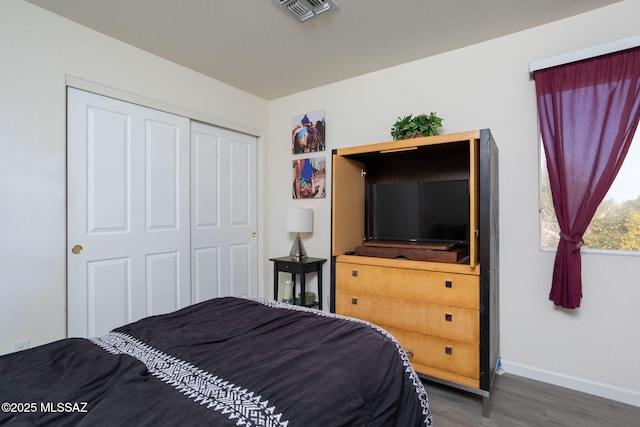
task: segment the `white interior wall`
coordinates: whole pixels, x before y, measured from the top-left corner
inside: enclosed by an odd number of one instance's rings
[[[89,87],[113,89],[120,94],[187,113],[196,118],[233,126],[242,131],[253,130],[256,134],[267,128],[267,102],[263,100],[88,29],[21,0],[1,0],[0,9],[0,243],[0,355],[12,351],[14,343],[28,338],[33,346],[66,337],[66,84],[68,79]],[[258,232],[263,230],[264,207],[260,200]],[[259,162],[264,155],[264,140],[259,145]]]
[[[327,151],[313,155],[326,155],[330,167],[331,149],[390,140],[389,129],[399,115],[435,112],[444,119],[443,133],[485,128],[491,129],[500,151],[500,307],[501,353],[505,370],[640,405],[640,371],[636,368],[640,355],[640,343],[631,332],[640,312],[640,257],[609,255],[583,252],[583,307],[573,311],[556,308],[548,299],[555,252],[539,250],[538,201],[538,136],[534,82],[529,79],[528,64],[532,61],[632,36],[637,32],[640,1],[630,0],[568,19],[476,45],[279,99],[269,104],[271,147],[267,154],[270,209],[268,256],[286,255],[293,239],[279,221],[287,207],[301,206],[314,208],[315,214],[314,233],[303,240],[309,256],[330,257],[330,199],[296,201],[291,198],[291,159],[290,134],[292,115],[322,109],[326,110],[327,130]],[[325,268],[325,290],[329,285],[329,264]]]

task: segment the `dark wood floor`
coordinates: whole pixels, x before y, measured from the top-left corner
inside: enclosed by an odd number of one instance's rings
[[[476,395],[427,381],[424,382],[429,398],[429,402],[435,427],[480,426],[502,426],[507,427],[536,426],[599,427],[623,427],[640,426],[640,407],[625,404],[514,375],[506,374],[496,377],[492,391],[490,414],[488,419],[482,417],[482,398]]]

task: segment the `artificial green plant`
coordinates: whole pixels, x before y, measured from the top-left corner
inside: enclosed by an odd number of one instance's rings
[[[391,135],[394,140],[398,140],[418,137],[433,136],[438,134],[437,129],[438,128],[442,127],[442,118],[438,117],[433,111],[429,115],[423,114],[413,117],[411,114],[402,118],[398,116],[398,119],[391,129]]]

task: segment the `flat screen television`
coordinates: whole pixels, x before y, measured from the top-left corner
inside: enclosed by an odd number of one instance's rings
[[[374,242],[399,242],[469,244],[469,182],[466,178],[459,180],[450,180],[367,185],[366,214],[366,240]]]

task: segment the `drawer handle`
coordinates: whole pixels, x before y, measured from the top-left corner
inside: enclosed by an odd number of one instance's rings
[[[452,281],[445,281],[445,284],[446,288],[452,288]]]
[[[352,298],[351,303],[354,305],[356,305],[358,300],[356,299],[358,298]]]
[[[449,355],[452,355],[452,349],[453,351],[452,347],[446,346],[445,347],[445,353]]]
[[[358,275],[358,271],[356,270],[352,270],[351,274],[352,274],[353,277],[357,277]]]
[[[445,320],[449,322],[453,321],[452,320],[452,314],[447,314],[449,313],[445,314]]]
[[[405,352],[409,360],[411,360],[414,356],[414,352],[411,348],[407,348],[406,347]]]

